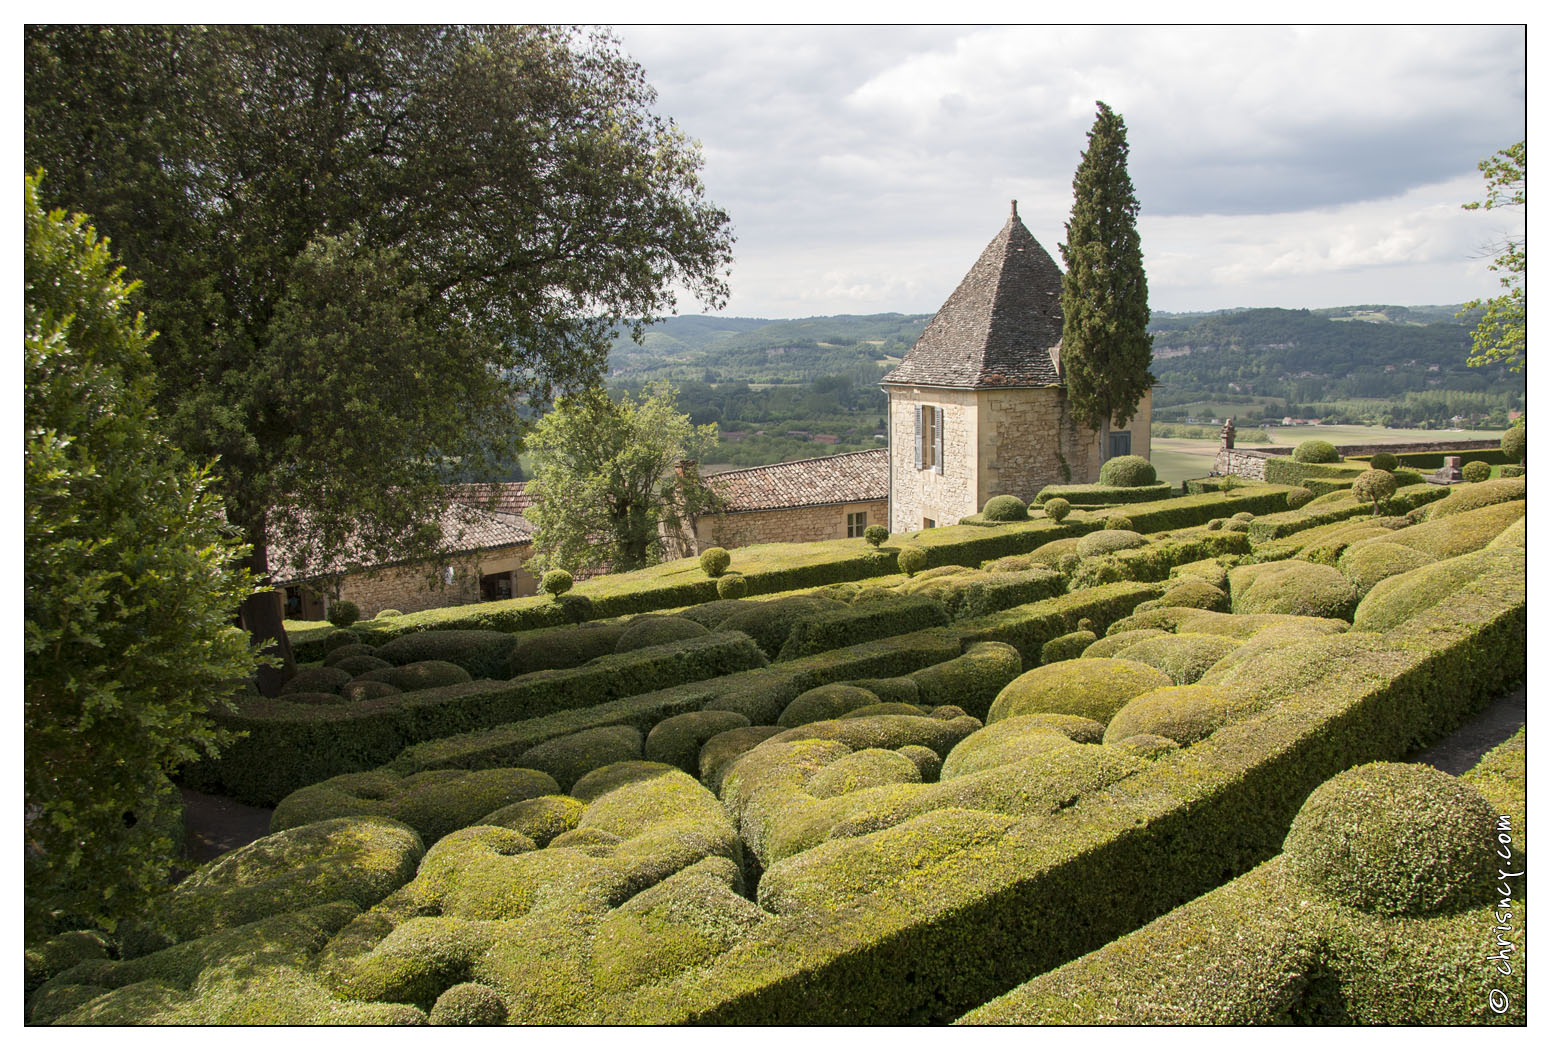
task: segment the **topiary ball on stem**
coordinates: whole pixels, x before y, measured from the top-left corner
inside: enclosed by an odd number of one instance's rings
[[[982,510],[982,517],[989,521],[1002,522],[1024,521],[1028,519],[1027,505],[1021,499],[1011,495],[998,495],[989,499]]]
[[[878,547],[889,538],[891,532],[884,526],[875,524],[867,527],[863,534],[865,540],[873,547]]]
[[[1058,524],[1067,517],[1071,509],[1070,502],[1063,498],[1057,497],[1046,500],[1042,506],[1045,516]]]
[[[1357,476],[1352,485],[1352,493],[1359,500],[1372,501],[1374,508],[1374,515],[1378,517],[1380,504],[1393,496],[1397,488],[1397,483],[1393,474],[1380,470],[1369,470]]]
[[[347,628],[359,620],[360,612],[358,605],[351,600],[341,600],[331,604],[328,611],[327,620],[337,628]]]
[[[1297,446],[1292,455],[1295,462],[1308,464],[1339,463],[1340,455],[1332,444],[1323,440],[1313,439],[1304,442]]]
[[[900,571],[911,577],[924,568],[926,564],[926,552],[920,547],[913,545],[905,545],[900,548],[897,557],[898,564]]]
[[[541,589],[558,600],[561,595],[570,590],[573,585],[573,579],[570,573],[562,569],[553,569],[544,573],[541,579]]]
[[[1105,486],[1129,488],[1157,484],[1156,468],[1144,457],[1133,455],[1125,455],[1110,459],[1101,466],[1099,477],[1099,484]]]
[[[1527,450],[1527,437],[1525,424],[1521,423],[1510,428],[1503,434],[1500,444],[1501,450],[1510,461],[1520,464],[1525,462]]]
[[[728,551],[721,547],[710,547],[699,555],[699,564],[708,577],[719,578],[725,573],[731,561],[731,557]]]
[[[1463,465],[1462,474],[1464,481],[1472,483],[1487,481],[1491,474],[1491,467],[1483,461],[1471,461]]]

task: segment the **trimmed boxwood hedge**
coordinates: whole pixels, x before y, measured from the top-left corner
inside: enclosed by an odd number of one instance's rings
[[[1371,504],[1358,500],[1347,491],[1328,501],[1316,501],[1297,510],[1259,515],[1249,526],[1248,532],[1252,543],[1259,544],[1308,529],[1372,513]],[[1390,512],[1398,515],[1446,497],[1448,493],[1445,487],[1428,484],[1402,486],[1387,502]]]
[[[1092,620],[1094,633],[1101,632],[1114,622],[1129,615],[1140,603],[1159,596],[1164,589],[1159,583],[1119,582],[1091,588],[957,623],[953,628],[966,641],[1004,641],[1017,649],[1025,668],[1037,667],[1041,650],[1047,642],[1078,629],[1080,620]]]
[[[881,638],[949,624],[949,617],[944,605],[929,596],[911,596],[820,612],[794,623],[780,647],[776,660],[787,661]]]
[[[474,679],[507,677],[508,657],[514,645],[514,636],[504,632],[473,630],[440,630],[415,632],[399,636],[379,646],[374,655],[395,665],[407,665],[430,660],[449,662],[463,668]]]
[[[572,708],[577,708],[765,665],[765,658],[746,635],[729,632],[601,658],[581,668],[537,672],[504,682],[476,682],[357,702],[323,706],[298,705],[282,699],[249,701],[237,713],[216,713],[219,724],[247,735],[223,751],[221,758],[190,766],[184,775],[188,783],[260,805],[272,805],[290,792],[333,776],[386,764],[408,745]]]
[[[1044,487],[1035,495],[1034,504],[1041,505],[1051,498],[1064,498],[1074,507],[1082,508],[1156,501],[1170,497],[1172,490],[1170,483],[1163,482],[1152,484],[1128,487],[1097,484],[1077,485],[1052,485]]]

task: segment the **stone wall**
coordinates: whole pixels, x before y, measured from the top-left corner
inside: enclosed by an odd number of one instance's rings
[[[928,519],[938,526],[956,524],[960,518],[979,511],[979,426],[978,395],[976,391],[917,387],[890,387],[891,476],[890,531],[896,533],[920,530]],[[918,404],[943,408],[943,469],[941,474],[931,468],[916,470],[914,454],[915,409]]]
[[[784,542],[803,542],[846,538],[848,514],[866,513],[868,525],[888,525],[889,504],[887,500],[797,508],[733,513],[699,519],[696,524],[699,551],[711,546],[731,548],[761,543]]]
[[[978,392],[980,419],[980,472],[976,504],[977,511],[994,495],[1013,495],[1027,503],[1046,485],[1064,483],[1060,454],[1065,455],[1062,438],[1065,421],[1065,401],[1061,388],[991,390]]]
[[[482,576],[510,572],[514,577],[513,597],[537,593],[537,580],[521,566],[532,554],[531,544],[514,545],[455,556],[445,561],[392,566],[345,574],[339,585],[339,598],[357,603],[362,619],[372,618],[382,609],[394,609],[406,613],[482,601],[480,584]],[[327,595],[328,587],[320,583],[310,590]],[[445,569],[450,566],[453,571],[452,583],[445,583]],[[326,600],[320,615],[326,613]]]
[[[1266,459],[1273,456],[1290,457],[1295,447],[1281,446],[1231,450],[1218,448],[1212,472],[1212,476],[1233,475],[1244,478],[1263,481],[1266,475]],[[1343,458],[1368,457],[1380,451],[1396,454],[1497,449],[1501,442],[1489,439],[1475,439],[1460,441],[1421,442],[1394,444],[1336,445],[1336,450]]]

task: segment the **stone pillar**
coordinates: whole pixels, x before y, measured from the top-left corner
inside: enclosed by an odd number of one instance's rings
[[[1236,430],[1233,420],[1230,416],[1226,421],[1221,431],[1222,448],[1229,450],[1233,450],[1236,434]]]

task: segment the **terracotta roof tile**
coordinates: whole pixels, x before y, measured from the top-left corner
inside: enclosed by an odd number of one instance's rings
[[[875,449],[742,469],[704,476],[704,481],[724,499],[726,510],[731,513],[792,508],[867,501],[887,500],[888,494],[888,449]]]
[[[480,509],[506,514],[524,515],[534,500],[526,493],[526,482],[496,482],[492,483],[470,483],[447,486],[452,499]]]
[[[1014,208],[1013,214],[923,332],[900,366],[882,378],[882,384],[943,386],[974,389],[1019,386],[1048,386],[1061,382],[1057,365],[1063,322],[1061,303],[1061,274],[1052,258],[1023,225]]]

